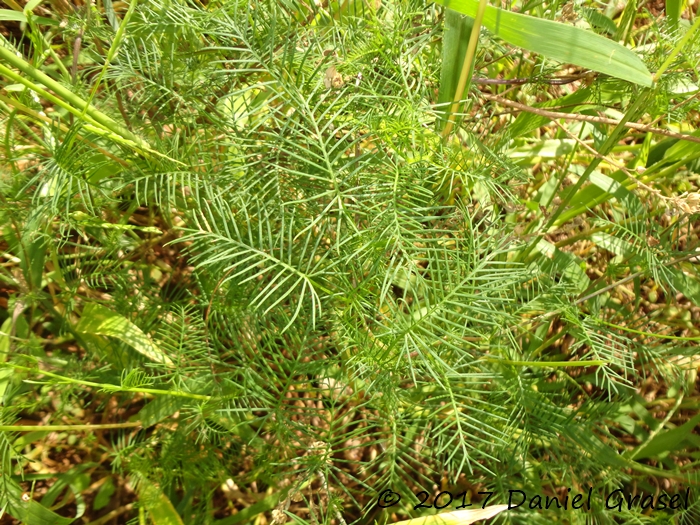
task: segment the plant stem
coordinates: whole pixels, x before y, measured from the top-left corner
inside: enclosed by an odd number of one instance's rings
[[[597,321],[607,326],[628,332],[649,337],[664,339],[684,341],[700,341],[700,337],[686,337],[652,333],[633,329],[623,326],[607,322],[600,319]]]
[[[9,368],[14,368],[43,375],[57,379],[61,382],[93,387],[112,392],[130,392],[157,395],[166,395],[176,397],[181,397],[206,401],[212,400],[211,396],[190,393],[186,392],[138,387],[126,387],[105,383],[99,383],[88,381],[75,379],[63,376],[43,370],[32,368],[10,363],[0,363],[0,367]]]
[[[552,119],[563,119],[586,122],[614,125],[616,126],[622,124],[623,126],[636,131],[646,132],[692,142],[700,143],[700,137],[688,134],[675,132],[634,122],[621,122],[613,119],[572,113],[557,112],[530,106],[503,98],[498,96],[485,93],[481,93],[482,97],[488,100],[517,109],[542,116]]]
[[[83,116],[87,115],[96,123],[116,134],[141,146],[145,145],[141,139],[120,126],[108,116],[92,107],[79,97],[66,88],[7,49],[0,46],[0,60],[14,67],[28,77],[40,83],[55,92],[59,97],[50,96],[50,101],[57,103],[59,99],[62,106],[78,116],[82,116],[74,109],[83,110]],[[25,78],[13,72],[5,66],[0,63],[0,72],[8,77],[13,78],[44,96],[47,92]]]
[[[44,431],[48,432],[57,431],[86,431],[127,428],[133,428],[142,426],[141,422],[132,422],[108,424],[95,424],[73,425],[0,425],[0,432],[23,432]]]
[[[487,358],[487,361],[497,363],[519,366],[540,367],[551,367],[553,368],[568,367],[606,366],[609,362],[601,360],[577,361],[528,361],[512,360],[493,358]]]

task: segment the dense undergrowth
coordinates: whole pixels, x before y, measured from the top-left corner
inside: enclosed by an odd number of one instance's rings
[[[443,111],[453,99],[473,22],[437,4],[420,0],[326,3],[297,0],[99,2],[94,6],[5,1],[0,67],[2,128],[0,310],[0,505],[3,523],[215,523],[374,523],[435,513],[435,508],[414,510],[418,491],[448,491],[476,504],[507,502],[509,489],[550,496],[593,491],[601,497],[590,511],[515,509],[495,517],[497,523],[700,523],[698,405],[700,290],[698,267],[700,134],[697,127],[700,40],[694,6],[629,2],[626,7],[585,2],[517,2],[511,10],[601,35],[639,57],[628,72],[610,56],[608,69],[584,66],[594,47],[563,64],[555,59],[578,45],[539,33],[529,47],[485,16],[463,105],[448,118]],[[622,488],[627,494],[687,493],[692,490],[687,509],[605,509],[604,496]],[[376,499],[387,487],[402,495],[400,504],[382,511]],[[477,9],[467,1],[450,4],[456,9]]]

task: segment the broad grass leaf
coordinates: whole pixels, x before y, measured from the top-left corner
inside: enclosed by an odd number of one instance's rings
[[[632,244],[627,241],[604,232],[597,232],[590,235],[590,240],[598,246],[611,252],[618,256],[625,258],[629,258],[635,256],[638,252]]]
[[[653,84],[652,76],[641,59],[633,52],[620,44],[589,31],[561,23],[503,10],[488,5],[482,24],[498,37],[511,44],[561,62],[573,64],[647,87]],[[478,0],[436,0],[439,4],[472,17],[476,16]]]
[[[538,260],[538,265],[543,273],[551,275],[560,275],[575,288],[578,293],[584,292],[591,284],[590,278],[587,275],[582,266],[583,260],[572,253],[561,250],[545,239],[541,239],[536,248],[539,252],[546,256]]]
[[[438,96],[438,103],[444,112],[440,121],[440,129],[443,128],[449,116],[449,107],[455,96],[469,40],[473,26],[474,20],[448,8],[445,13],[445,24],[443,42],[441,72]]]
[[[534,164],[540,162],[540,159],[556,159],[561,158],[571,153],[576,145],[576,141],[572,139],[545,139],[536,143],[532,143],[516,148],[509,153],[509,158],[522,162],[524,160]]]
[[[59,515],[50,510],[34,499],[28,501],[24,501],[22,488],[13,480],[6,477],[3,481],[3,489],[0,493],[0,508],[3,508],[5,512],[23,523],[34,525],[68,525],[74,522],[76,518],[68,518]]]
[[[437,515],[427,516],[405,520],[394,523],[394,525],[469,525],[478,521],[488,519],[495,516],[503,511],[508,509],[508,505],[495,505],[480,509],[475,509],[461,510],[443,513]]]
[[[663,163],[670,163],[677,162],[681,160],[685,160],[689,161],[700,156],[700,144],[684,140],[670,139],[667,144],[665,140],[664,142],[660,143],[665,145],[670,144],[666,149],[661,151]],[[700,130],[696,130],[688,134],[695,137],[700,137]],[[650,158],[652,158],[652,153],[650,153]],[[654,152],[655,148],[651,150]]]
[[[700,285],[697,280],[690,276],[685,274],[682,270],[675,268],[669,268],[668,270],[672,275],[672,280],[674,288],[679,291],[696,306],[700,306]]]
[[[643,444],[630,456],[636,460],[660,456],[662,457],[676,448],[689,436],[700,422],[700,414],[696,414],[695,416],[681,426],[675,428],[658,434],[645,444]]]
[[[7,360],[10,348],[10,334],[12,327],[12,318],[10,315],[3,323],[0,327],[0,363],[4,362]]]
[[[24,13],[11,10],[7,9],[0,9],[0,21],[13,21],[22,22],[26,23],[27,21],[26,15]]]
[[[143,477],[139,482],[138,488],[139,498],[141,502],[148,512],[154,525],[184,525],[180,515],[178,514],[169,498],[155,485]]]
[[[612,184],[601,176],[600,172],[593,172],[590,179],[592,184],[583,187],[572,197],[571,202],[572,209],[563,212],[555,224],[560,225],[572,219],[614,197],[619,202],[625,206],[631,215],[640,215],[645,210],[642,201],[622,185],[629,180],[622,171],[617,171],[608,175],[607,179],[615,180],[620,186]],[[576,166],[571,166],[570,171],[579,176],[586,170]]]
[[[213,522],[213,525],[235,525],[242,522],[245,523],[251,523],[255,521],[253,518],[264,512],[267,512],[273,509],[277,504],[280,498],[280,493],[276,492],[268,495],[260,501],[257,502],[245,508],[233,515]]]
[[[113,337],[127,344],[152,361],[164,364],[168,366],[173,366],[172,360],[139,328],[126,318],[96,303],[90,303],[84,308],[82,317],[76,328],[76,332],[94,335],[99,335]]]
[[[113,4],[111,0],[103,0],[104,10],[105,8],[105,14],[112,28],[116,32],[119,28],[119,22],[114,11]]]
[[[35,8],[41,4],[43,0],[30,0],[26,5],[24,8],[24,12],[27,13],[32,13]]]
[[[683,7],[684,0],[665,0],[665,7],[666,15],[670,23],[673,28],[677,27]]]
[[[590,176],[590,182],[596,187],[608,194],[613,195],[620,204],[624,205],[631,215],[639,215],[644,211],[643,204],[636,195],[625,187],[621,182],[599,172],[594,170]]]

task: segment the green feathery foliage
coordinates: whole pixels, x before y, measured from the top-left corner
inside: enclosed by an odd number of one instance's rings
[[[110,511],[119,523],[260,524],[263,512],[276,523],[369,523],[391,519],[377,508],[377,496],[387,487],[403,495],[394,517],[420,516],[413,493],[449,490],[481,505],[484,491],[495,491],[492,504],[507,503],[508,489],[553,496],[567,491],[681,491],[698,484],[697,387],[700,290],[697,267],[700,159],[697,124],[700,42],[676,2],[668,22],[642,9],[614,13],[576,2],[573,15],[563,3],[517,2],[518,12],[501,16],[552,34],[535,39],[518,25],[497,27],[498,9],[489,6],[458,124],[448,137],[438,123],[460,71],[440,70],[443,56],[460,65],[467,46],[453,33],[442,48],[444,14],[466,35],[478,28],[430,1],[150,0],[129,4],[107,0],[67,11],[58,0],[48,9],[35,2],[6,16],[21,32],[2,38],[0,108],[4,133],[0,212],[3,247],[0,358],[0,512],[31,525],[78,522],[85,513],[95,525]],[[520,508],[498,515],[498,523],[698,523],[700,504],[675,512],[593,508],[590,513]],[[624,52],[625,70],[582,70],[599,63],[565,38],[578,34]],[[484,87],[484,80],[531,79],[516,91]],[[561,57],[571,57],[565,87],[548,83],[566,68]],[[71,446],[80,451],[64,470],[56,467]],[[469,15],[477,2],[444,3]],[[511,117],[512,101],[530,110]]]

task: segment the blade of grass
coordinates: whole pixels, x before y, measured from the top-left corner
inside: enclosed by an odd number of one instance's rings
[[[64,108],[70,110],[84,110],[84,114],[90,117],[93,122],[97,123],[112,132],[141,146],[147,146],[141,139],[122,127],[108,116],[88,104],[75,94],[24,60],[5,48],[0,47],[0,59],[18,70],[31,79],[52,90],[59,97],[53,97],[52,103],[58,100],[63,103]],[[15,73],[3,64],[0,64],[0,72],[22,83],[37,92],[48,93],[33,82],[22,76]]]
[[[457,72],[463,63],[471,33],[474,25],[474,20],[450,9],[446,9],[444,27],[441,72],[438,99],[438,105],[445,108],[444,112],[438,121],[439,127],[438,131],[442,131],[446,124],[449,113],[448,105],[452,102],[457,89],[459,78]]]
[[[676,29],[680,18],[682,8],[683,0],[665,0],[665,7],[666,15],[669,21],[671,28]]]
[[[139,499],[150,515],[154,525],[184,525],[183,521],[170,500],[162,491],[159,487],[151,483],[148,479],[143,478],[139,480],[138,489]]]
[[[573,64],[647,87],[652,85],[652,78],[644,63],[634,52],[619,44],[589,31],[557,22],[546,20],[487,6],[482,24],[498,37],[511,44],[561,62]],[[476,16],[479,6],[478,0],[436,0],[440,4],[469,16]]]
[[[103,66],[97,79],[92,89],[86,105],[83,111],[85,113],[95,96],[110,64],[117,52],[125,35],[126,27],[138,4],[138,0],[132,0],[126,13],[116,33],[109,50]]]

